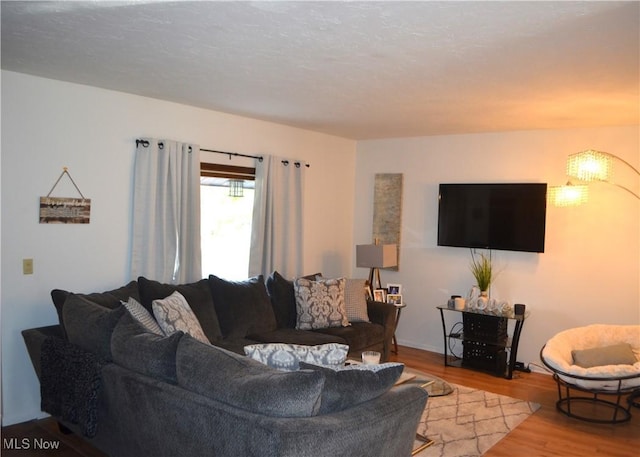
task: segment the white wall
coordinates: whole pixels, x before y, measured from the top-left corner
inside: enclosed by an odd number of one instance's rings
[[[397,334],[399,343],[438,352],[443,352],[442,326],[436,305],[444,305],[451,294],[466,295],[474,281],[469,269],[470,251],[466,248],[436,247],[438,183],[447,182],[546,182],[554,186],[566,183],[565,162],[567,155],[591,148],[616,154],[638,167],[640,160],[638,126],[626,127],[443,136],[365,141],[358,143],[355,191],[359,199],[355,214],[354,237],[356,244],[371,242],[372,200],[374,174],[387,172],[404,174],[404,188],[401,263],[399,272],[382,271],[382,282],[403,283],[404,298],[408,306],[403,312]],[[524,325],[518,359],[526,363],[539,361],[539,351],[548,338],[563,329],[593,323],[640,324],[640,201],[614,186],[599,184],[591,187],[591,200],[587,205],[571,208],[547,207],[546,252],[542,254],[493,251],[494,259],[501,271],[492,288],[492,297],[514,303],[525,303],[532,314]],[[638,177],[626,181],[638,191]],[[361,269],[354,269],[354,274],[367,274]]]
[[[344,275],[352,266],[353,186],[356,144],[352,141],[275,124],[126,94],[2,71],[2,222],[1,235],[2,391],[3,425],[31,419],[39,415],[39,393],[37,381],[20,334],[23,329],[56,323],[57,319],[49,294],[51,289],[59,288],[80,292],[102,291],[117,287],[129,280],[128,256],[130,243],[132,166],[136,138],[145,136],[193,142],[205,148],[252,154],[264,153],[304,160],[311,164],[307,182],[305,230],[306,248],[304,273],[322,271],[331,276]],[[42,225],[38,223],[38,198],[48,193],[65,165],[85,196],[92,199],[90,225]],[[74,188],[65,177],[56,189],[53,196],[76,196]],[[22,258],[34,258],[34,275],[22,276]],[[227,156],[217,157],[229,163]]]

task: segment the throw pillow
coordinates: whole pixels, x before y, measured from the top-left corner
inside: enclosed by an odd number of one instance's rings
[[[186,335],[179,342],[176,359],[178,384],[187,389],[213,399],[243,410],[276,417],[308,417],[316,415],[320,405],[320,396],[325,376],[317,371],[302,371],[286,372],[275,370],[247,357],[226,350],[219,347],[205,345]]]
[[[112,357],[110,345],[112,333],[118,321],[126,311],[122,306],[113,310],[101,306],[79,295],[71,294],[67,298],[62,309],[63,313],[63,320],[69,342],[77,345],[86,350],[94,353],[104,360],[111,361]]]
[[[296,328],[306,330],[348,326],[349,322],[346,316],[345,303],[345,279],[321,279],[314,281],[303,278],[298,278],[294,282],[297,312],[297,319]]]
[[[319,414],[323,414],[340,411],[380,396],[392,387],[403,373],[404,365],[400,363],[387,363],[375,365],[358,364],[340,367],[323,366],[301,362],[299,368],[321,371],[325,376],[325,382],[321,397],[321,402]]]
[[[177,331],[169,336],[159,335],[148,332],[144,326],[131,315],[125,314],[119,321],[114,330],[111,339],[111,350],[114,362],[135,372],[158,379],[175,384],[177,383],[176,372],[176,354],[178,343],[185,333]]]
[[[136,281],[132,281],[127,284],[119,288],[108,291],[98,293],[82,294],[74,294],[76,295],[85,298],[91,302],[109,309],[115,309],[121,306],[121,300],[128,300],[129,297],[139,298],[138,291],[138,285]],[[64,303],[72,292],[60,289],[53,289],[50,294],[56,310],[63,335],[67,336],[64,323],[63,312]]]
[[[139,276],[138,281],[140,293],[140,302],[148,311],[153,312],[152,307],[153,300],[162,299],[177,291],[184,296],[200,324],[209,341],[214,342],[218,342],[222,340],[222,334],[207,279],[203,279],[193,283],[174,285],[176,284],[166,284],[144,278]]]
[[[276,318],[264,282],[264,277],[260,275],[243,281],[228,281],[211,274],[208,280],[216,312],[220,323],[220,327],[225,338],[243,338],[252,333],[258,333],[271,331],[277,328]]]
[[[345,290],[345,305],[347,318],[351,322],[370,322],[368,314],[366,295],[366,279],[346,279]]]
[[[122,303],[132,317],[136,319],[146,330],[157,335],[164,336],[164,334],[154,317],[133,297],[129,297],[129,301]]]
[[[580,350],[572,350],[573,364],[585,368],[589,368],[598,366],[615,365],[632,365],[638,362],[632,350],[631,346],[627,343],[621,343],[619,344]]]
[[[180,292],[176,291],[164,299],[158,300],[154,300],[152,304],[153,312],[160,327],[165,335],[170,335],[178,331],[182,331],[189,334],[198,340],[204,343],[210,344],[188,302]]]
[[[347,344],[331,343],[314,346],[307,346],[294,344],[276,343],[270,343],[268,344],[260,344],[248,345],[244,347],[245,354],[250,358],[276,369],[290,371],[298,370],[300,362],[305,362],[331,366],[342,366],[346,359],[349,348]]]

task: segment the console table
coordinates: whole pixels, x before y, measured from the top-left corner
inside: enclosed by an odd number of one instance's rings
[[[517,363],[517,349],[523,325],[528,313],[517,315],[512,311],[505,313],[466,309],[459,310],[445,306],[437,306],[441,317],[444,341],[444,366],[461,366],[488,372],[512,379]],[[448,353],[448,344],[452,339],[461,341],[463,345],[463,354],[462,359],[451,354],[452,361]],[[463,320],[463,328],[458,331],[454,326],[458,323],[448,326],[445,314],[450,315],[449,319],[453,319],[453,313],[457,313]],[[509,333],[509,322],[514,323],[511,335]],[[507,351],[509,356],[507,361]]]

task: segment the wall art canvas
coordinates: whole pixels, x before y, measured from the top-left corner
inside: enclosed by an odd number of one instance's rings
[[[396,244],[398,248],[398,266],[387,269],[398,271],[400,263],[400,242],[402,218],[403,182],[403,174],[398,173],[375,174],[374,191],[373,234],[373,239],[378,241],[379,244]]]

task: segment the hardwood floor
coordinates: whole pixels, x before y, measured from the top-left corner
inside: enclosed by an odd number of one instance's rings
[[[557,394],[556,386],[551,377],[540,373],[525,373],[517,372],[514,379],[506,380],[487,374],[461,368],[443,366],[443,355],[401,346],[398,355],[391,358],[418,370],[431,373],[453,383],[489,391],[542,404],[541,408],[486,453],[485,457],[558,457],[589,456],[630,457],[640,455],[640,409],[634,408],[631,422],[614,425],[594,424],[566,417],[555,409]],[[55,422],[49,418],[2,428],[2,457],[52,457],[106,457],[94,449],[77,436],[61,434]],[[57,443],[58,449],[36,449],[37,443]],[[18,448],[23,444],[28,445],[30,449]]]
[[[632,411],[633,416],[629,422],[613,425],[596,424],[570,418],[556,410],[557,388],[551,376],[539,373],[529,373],[517,372],[512,380],[501,379],[492,375],[461,368],[443,366],[443,355],[411,348],[400,347],[398,356],[394,358],[410,367],[433,374],[453,383],[496,393],[541,404],[541,408],[499,442],[486,453],[486,457],[528,456],[535,457],[574,457],[592,456],[625,457],[640,456],[640,409],[634,407]]]

